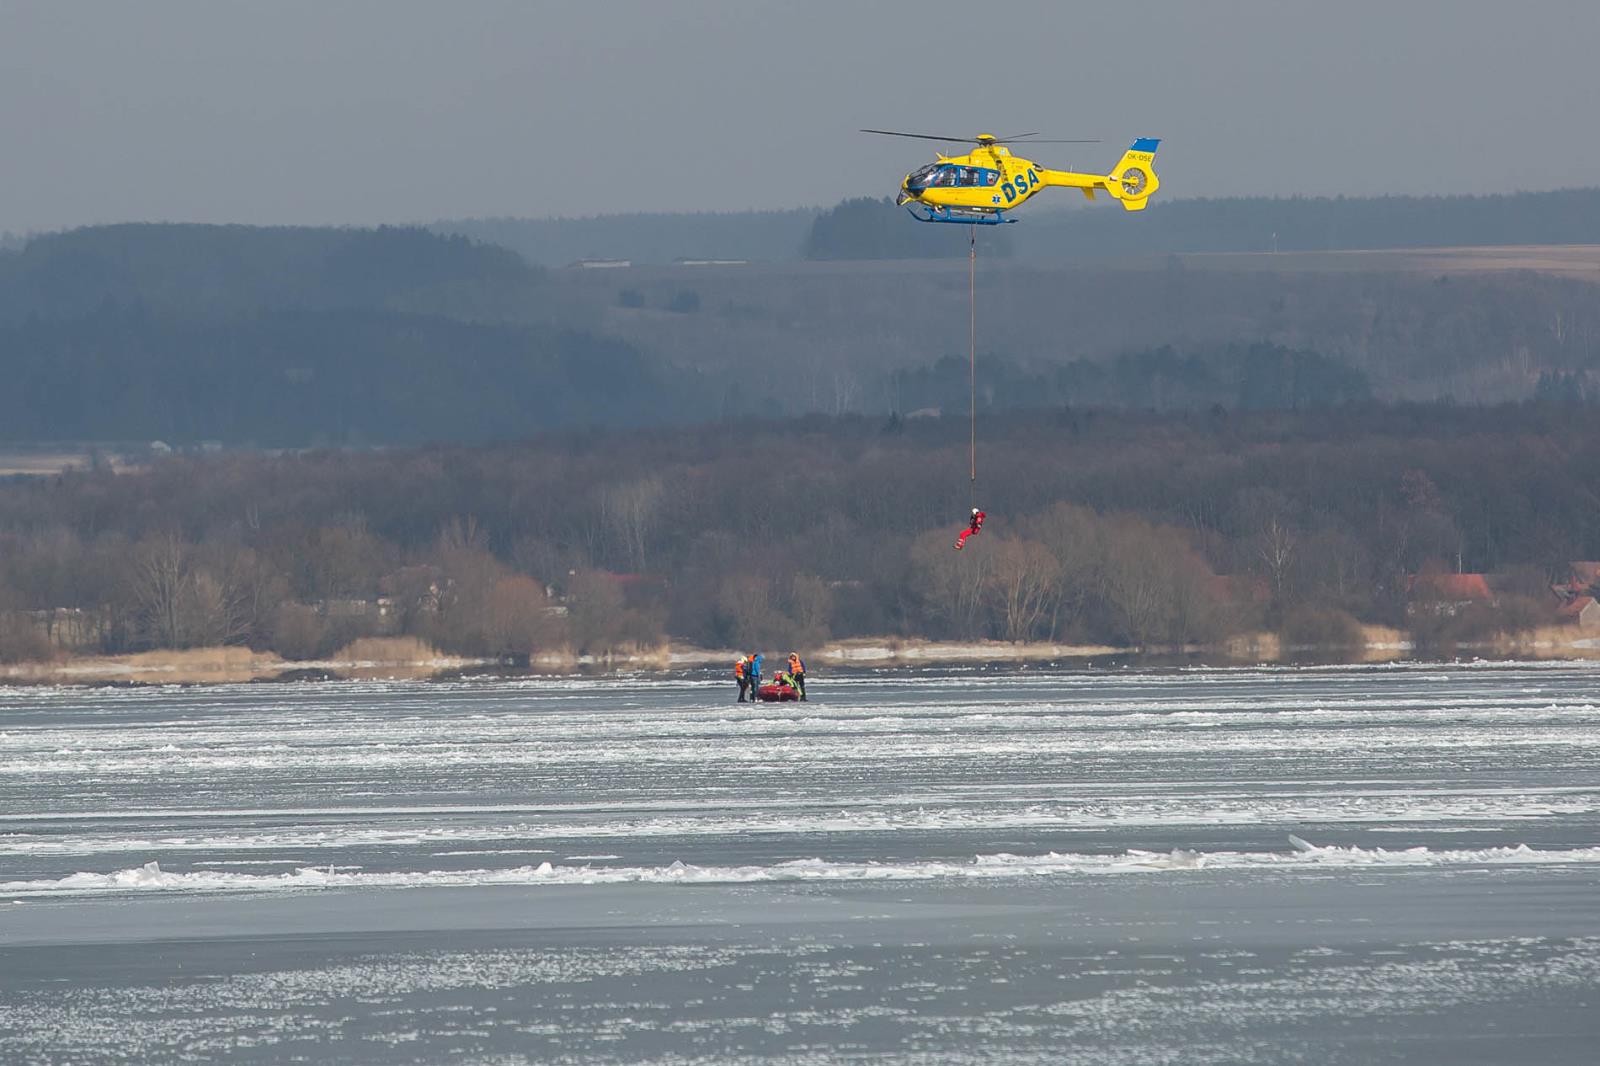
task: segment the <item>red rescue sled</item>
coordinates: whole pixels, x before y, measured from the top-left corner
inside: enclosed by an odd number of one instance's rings
[[[762,702],[775,702],[798,701],[800,695],[793,687],[769,682],[759,686],[757,695]]]

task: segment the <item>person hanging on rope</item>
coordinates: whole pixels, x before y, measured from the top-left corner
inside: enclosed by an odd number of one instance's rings
[[[978,508],[973,506],[969,526],[961,532],[955,545],[956,550],[963,549],[968,538],[980,532],[986,517],[986,513]]]

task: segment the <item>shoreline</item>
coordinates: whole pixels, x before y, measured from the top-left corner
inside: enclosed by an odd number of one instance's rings
[[[504,668],[533,676],[575,676],[628,672],[662,672],[720,668],[740,654],[732,649],[710,649],[673,643],[595,655],[579,655],[566,648],[536,652],[524,661],[447,655],[414,638],[365,638],[321,660],[287,660],[274,653],[233,646],[155,651],[113,656],[80,656],[0,665],[0,684],[50,686],[137,686],[226,684],[260,682],[446,679]],[[860,638],[828,642],[805,656],[814,667],[856,669],[929,666],[1062,664],[1117,660],[1145,661],[1154,664],[1200,659],[1227,666],[1271,664],[1367,664],[1408,661],[1445,662],[1487,657],[1511,661],[1600,660],[1600,638],[1577,630],[1537,630],[1512,638],[1458,645],[1419,656],[1416,644],[1402,631],[1368,625],[1362,645],[1349,647],[1283,646],[1274,633],[1243,634],[1219,643],[1176,647],[986,641],[935,641],[905,638]]]

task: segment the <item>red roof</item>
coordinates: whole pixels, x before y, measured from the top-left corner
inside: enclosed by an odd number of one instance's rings
[[[1558,617],[1565,619],[1576,619],[1580,617],[1584,609],[1596,601],[1593,597],[1585,595],[1575,597],[1560,606],[1557,610]]]
[[[1462,601],[1467,600],[1478,600],[1487,601],[1493,598],[1485,576],[1480,573],[1464,574],[1443,573],[1413,575],[1408,581],[1408,591],[1415,597]]]

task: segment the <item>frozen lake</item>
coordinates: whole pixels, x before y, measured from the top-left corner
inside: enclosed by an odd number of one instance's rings
[[[902,671],[813,677],[810,704],[735,705],[731,682],[686,678],[247,685],[200,689],[0,690],[0,1062],[611,1062],[1590,1063],[1600,1030],[1600,669],[1557,664],[1172,671]]]

